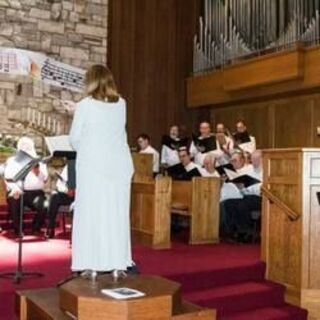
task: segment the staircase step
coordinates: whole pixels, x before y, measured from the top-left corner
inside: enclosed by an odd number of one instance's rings
[[[257,309],[255,310],[238,313],[230,316],[223,317],[217,318],[220,320],[307,320],[307,311],[303,309],[293,306],[286,304],[280,307],[270,307]]]
[[[284,286],[267,281],[256,282],[251,281],[242,283],[220,287],[186,293],[185,298],[204,307],[208,307],[217,309],[218,315],[221,316],[225,316],[240,312],[262,308],[273,307],[277,307],[284,304]]]
[[[178,275],[165,275],[169,278],[173,280],[184,284],[183,289],[184,292],[190,292],[217,287],[240,283],[251,281],[257,281],[255,282],[263,281],[265,276],[265,267],[266,267],[264,262],[257,262],[255,264],[218,269],[213,272],[210,270],[194,273],[181,273]]]

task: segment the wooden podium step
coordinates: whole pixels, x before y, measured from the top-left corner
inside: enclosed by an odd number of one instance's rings
[[[163,278],[150,276],[143,276],[130,276],[118,284],[118,287],[128,287],[140,290],[146,293],[146,297],[124,300],[118,300],[105,296],[100,293],[100,288],[110,288],[111,278],[108,276],[101,277],[93,287],[90,280],[80,279],[75,279],[58,288],[54,288],[20,291],[16,292],[16,311],[20,320],[69,320],[73,319],[84,320],[106,319],[111,320],[120,320],[124,319],[133,320],[196,320],[209,320],[216,319],[215,311],[209,309],[205,309],[185,301],[181,301],[180,290],[180,285],[176,283]]]

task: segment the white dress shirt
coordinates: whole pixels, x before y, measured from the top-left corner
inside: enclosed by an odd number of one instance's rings
[[[188,165],[184,166],[185,170],[188,172],[192,171],[190,170],[198,169],[200,173],[201,167],[202,166],[200,166],[194,162],[192,160]]]
[[[258,183],[242,189],[240,190],[234,183],[230,182],[226,182],[222,184],[220,202],[231,199],[239,199],[243,198],[244,195],[260,195],[261,183]],[[252,164],[248,164],[237,170],[236,171],[238,175],[238,176],[247,175],[251,176],[261,181],[262,179],[262,171],[258,171],[254,168]]]
[[[148,147],[143,150],[140,150],[139,153],[144,154],[152,154],[153,156],[153,171],[154,173],[158,173],[159,171],[159,163],[160,159],[159,152],[151,146],[149,145]]]
[[[57,191],[63,193],[67,193],[68,191],[67,180],[68,182],[68,167],[66,164],[63,169],[60,175],[63,180],[59,179],[61,178],[59,177],[56,183],[56,187]]]
[[[198,150],[193,140],[190,146],[189,151],[189,152],[191,156],[194,160],[195,164],[200,165],[202,168],[204,161],[204,160],[208,154],[211,154],[215,156],[215,157],[219,157],[222,155],[222,151],[217,149],[215,150],[209,151],[211,152],[202,153]]]
[[[165,145],[162,146],[161,155],[161,164],[165,164],[169,166],[169,167],[177,164],[180,162],[177,150],[174,150]]]
[[[257,179],[258,180],[262,182],[258,183],[257,183],[241,190],[244,195],[252,195],[261,196],[261,189],[263,176],[262,167],[260,168],[256,168],[251,165],[249,165],[249,166],[247,174],[252,177]]]
[[[244,152],[251,154],[255,151],[256,151],[256,141],[255,137],[251,136],[250,137],[250,142],[246,142],[246,143],[239,144],[239,148]]]
[[[43,190],[44,186],[48,176],[47,166],[41,162],[39,165],[39,175],[37,175],[32,171],[29,172],[25,179],[24,186],[24,191]],[[5,167],[4,174],[5,179],[8,180],[14,179],[13,178],[17,171],[16,172],[17,165],[15,161],[13,156],[7,160]],[[14,183],[12,182],[6,182],[7,189],[9,192],[13,192],[17,191],[21,192],[22,187],[21,182]]]

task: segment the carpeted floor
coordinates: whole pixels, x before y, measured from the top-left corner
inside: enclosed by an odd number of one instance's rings
[[[161,275],[182,283],[182,290],[185,298],[201,305],[218,309],[219,319],[232,320],[303,320],[307,319],[305,311],[285,304],[283,298],[284,291],[283,287],[264,280],[265,265],[259,260],[259,247],[255,245],[233,245],[229,244],[190,246],[182,239],[174,241],[173,248],[169,250],[156,251],[140,246],[134,246],[134,258],[142,273]],[[70,259],[70,247],[68,239],[58,239],[47,241],[40,241],[35,238],[27,237],[24,244],[24,270],[42,272],[45,276],[35,279],[24,279],[20,285],[14,285],[11,280],[0,279],[0,320],[15,320],[13,294],[16,289],[48,287],[52,286],[69,275]],[[0,235],[0,272],[12,271],[15,267],[17,252],[17,244],[14,240]]]

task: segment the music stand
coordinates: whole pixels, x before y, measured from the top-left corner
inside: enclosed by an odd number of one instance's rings
[[[4,278],[9,279],[13,278],[14,282],[15,283],[19,284],[23,277],[41,277],[44,275],[42,273],[34,272],[23,272],[22,263],[22,255],[23,233],[23,224],[24,202],[24,187],[25,179],[28,174],[32,169],[32,168],[44,160],[40,158],[34,158],[29,155],[23,151],[19,150],[16,154],[13,160],[15,167],[12,179],[7,179],[8,182],[21,182],[21,187],[22,193],[20,196],[19,229],[18,248],[18,258],[16,270],[15,272],[0,273],[0,278]]]

